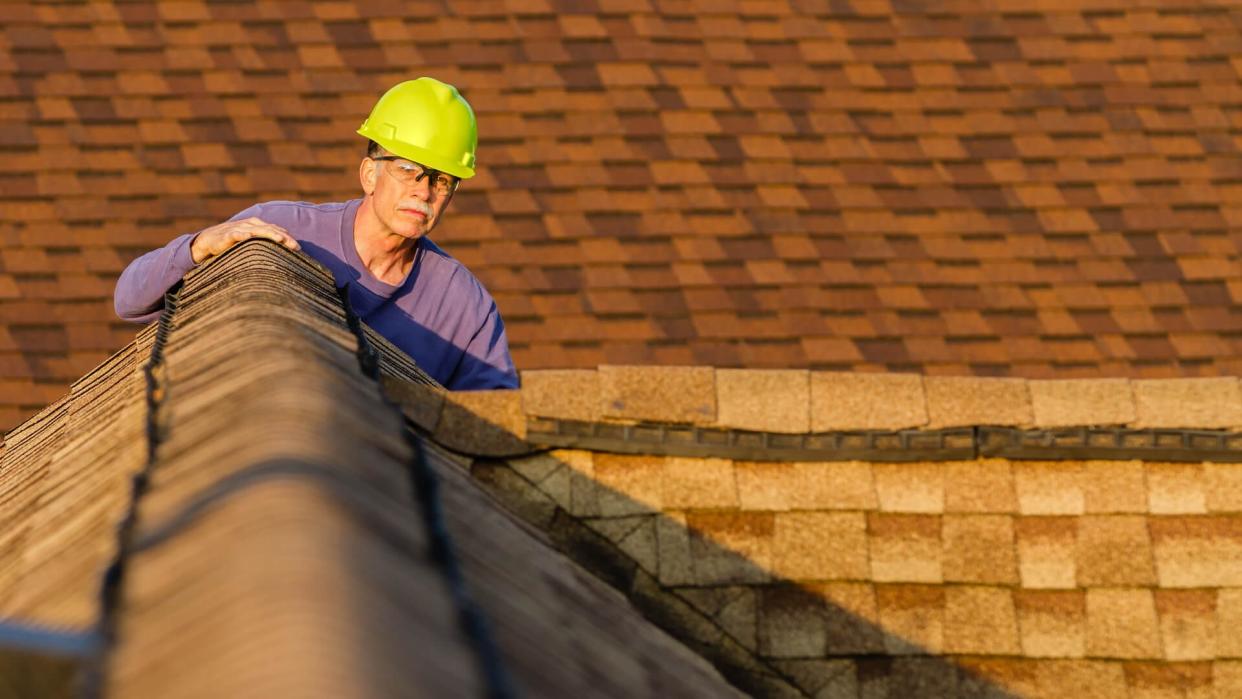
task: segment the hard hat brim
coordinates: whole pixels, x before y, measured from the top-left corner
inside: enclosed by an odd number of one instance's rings
[[[471,179],[475,174],[475,170],[460,163],[451,162],[442,155],[424,148],[398,140],[383,137],[371,132],[365,123],[355,132],[375,142],[391,153],[444,173],[463,179]]]

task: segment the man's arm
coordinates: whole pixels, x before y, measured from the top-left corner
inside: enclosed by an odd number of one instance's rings
[[[127,266],[118,280],[114,294],[114,308],[120,318],[127,321],[144,323],[157,319],[163,309],[163,294],[195,266],[191,251],[191,243],[196,234],[188,233],[176,238],[166,246],[147,253],[136,259]]]
[[[296,240],[283,228],[246,214],[257,211],[257,205],[242,212],[230,220],[195,233],[181,235],[167,245],[135,259],[121,274],[114,293],[114,307],[118,316],[124,320],[145,323],[158,318],[163,309],[163,294],[197,264],[222,253],[239,242],[257,237],[273,240],[292,250],[301,249]]]

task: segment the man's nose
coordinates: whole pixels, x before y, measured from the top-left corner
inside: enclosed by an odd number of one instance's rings
[[[425,174],[420,178],[416,179],[410,186],[414,193],[418,195],[425,201],[429,199],[431,194],[431,186],[430,177]]]

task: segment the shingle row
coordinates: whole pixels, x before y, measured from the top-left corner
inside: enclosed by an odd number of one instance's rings
[[[799,370],[717,369],[710,367],[602,366],[595,370],[533,370],[522,373],[521,408],[527,415],[586,421],[651,421],[788,433],[993,425],[1049,428],[1053,427],[1111,425],[1136,427],[1226,429],[1242,428],[1242,389],[1237,378],[1032,380],[1009,378],[928,376],[904,374],[818,372]],[[503,391],[494,400],[510,400]]]

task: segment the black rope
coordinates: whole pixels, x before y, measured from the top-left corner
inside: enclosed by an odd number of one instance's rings
[[[428,462],[421,442],[411,429],[402,431],[414,453],[408,467],[415,500],[419,504],[424,525],[429,538],[431,558],[438,565],[447,581],[457,612],[458,622],[470,643],[484,676],[488,698],[501,699],[517,696],[486,616],[470,594],[444,518],[439,478]],[[401,410],[383,391],[380,379],[378,351],[368,341],[360,320],[351,307],[346,286],[338,288],[349,329],[357,338],[357,356],[364,375],[378,383],[383,400],[394,410]]]
[[[163,398],[156,372],[164,361],[164,350],[178,304],[182,283],[178,282],[164,294],[164,311],[159,316],[150,355],[143,369],[145,382],[147,457],[144,467],[131,478],[130,500],[126,514],[117,527],[117,543],[116,554],[104,573],[100,589],[100,611],[95,633],[99,641],[97,655],[84,674],[80,695],[90,698],[102,696],[106,669],[107,651],[115,644],[117,632],[117,618],[121,601],[125,570],[132,549],[139,501],[146,492],[157,460],[157,450],[161,438],[158,411]]]

